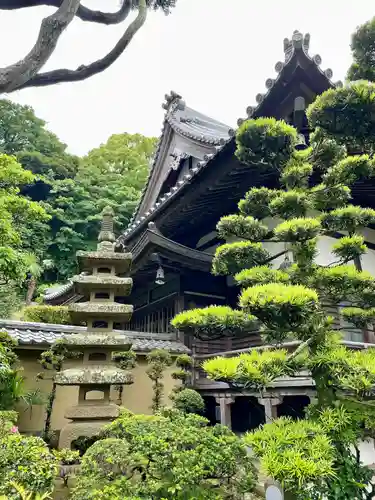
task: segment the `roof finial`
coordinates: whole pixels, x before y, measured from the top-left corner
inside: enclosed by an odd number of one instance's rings
[[[292,39],[290,40],[287,38],[284,39],[284,46],[285,62],[289,61],[294,51],[303,49],[306,54],[308,53],[310,42],[310,36],[308,33],[303,36],[302,33],[297,30],[296,29],[293,33]]]
[[[97,250],[113,250],[115,240],[114,229],[114,224],[113,220],[114,214],[112,207],[106,206],[101,213],[102,217],[101,226],[101,230],[98,236],[98,241]]]

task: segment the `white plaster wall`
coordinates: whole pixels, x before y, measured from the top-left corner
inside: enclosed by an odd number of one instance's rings
[[[360,443],[359,444],[360,455],[362,462],[366,465],[370,465],[375,463],[375,443],[373,439],[369,439],[368,441],[364,441]]]

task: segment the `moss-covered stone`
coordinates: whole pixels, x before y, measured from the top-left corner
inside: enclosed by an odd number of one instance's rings
[[[91,365],[80,367],[67,369],[55,374],[55,382],[59,385],[107,385],[127,385],[133,382],[132,374],[113,366],[100,366]]]

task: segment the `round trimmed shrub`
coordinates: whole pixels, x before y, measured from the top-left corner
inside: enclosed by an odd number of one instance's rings
[[[173,403],[174,407],[181,411],[185,413],[196,413],[198,414],[203,412],[205,408],[205,404],[203,399],[201,395],[196,391],[192,389],[187,388],[183,389],[176,394],[173,399]]]

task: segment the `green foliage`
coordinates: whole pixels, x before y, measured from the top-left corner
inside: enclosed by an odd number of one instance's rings
[[[177,357],[175,363],[177,367],[187,370],[191,368],[193,365],[193,358],[187,354],[182,354],[178,356]]]
[[[164,385],[162,381],[164,376],[164,372],[168,367],[172,365],[173,361],[171,355],[167,350],[161,349],[156,349],[147,354],[147,360],[148,364],[147,373],[148,376],[152,382],[153,392],[152,405],[152,409],[154,413],[156,413],[161,410],[163,401]]]
[[[267,217],[271,215],[271,210],[269,205],[272,200],[278,196],[278,191],[269,189],[264,187],[259,188],[253,188],[245,194],[245,198],[241,200],[238,204],[238,208],[243,215],[248,215],[252,216],[257,219],[262,219]]]
[[[186,388],[180,391],[174,396],[173,401],[173,406],[180,411],[184,413],[195,413],[199,414],[204,412],[205,406],[204,400],[200,394],[196,391],[192,389]]]
[[[353,62],[348,71],[347,78],[352,81],[359,80],[364,80],[375,81],[375,18],[373,18],[356,29],[356,31],[352,36],[351,46],[353,58]]]
[[[280,192],[270,203],[270,209],[273,215],[286,219],[289,219],[295,217],[304,217],[307,211],[311,206],[310,199],[304,191],[298,190],[291,190],[284,192]]]
[[[338,144],[345,145],[349,151],[359,151],[363,153],[372,153],[374,150],[374,144],[373,139],[375,131],[375,122],[374,118],[375,108],[375,84],[365,81],[358,81],[350,84],[342,88],[328,90],[316,98],[314,102],[310,105],[307,111],[308,120],[311,127],[321,129],[327,138],[336,140]]]
[[[64,361],[68,359],[73,359],[79,357],[81,353],[68,348],[67,344],[65,343],[64,339],[58,339],[51,345],[49,349],[45,351],[40,355],[39,362],[44,370],[49,370],[55,372],[59,372],[62,370]],[[50,442],[51,434],[51,419],[53,410],[53,406],[56,398],[56,390],[57,386],[52,376],[52,387],[48,397],[46,408],[46,414],[43,432],[44,439]],[[39,379],[45,379],[45,371],[38,374]]]
[[[347,307],[341,309],[341,313],[345,319],[359,328],[366,328],[368,324],[375,321],[375,309],[373,308],[368,309],[364,309],[357,307]]]
[[[252,120],[240,126],[237,137],[237,157],[251,167],[263,165],[272,173],[280,172],[280,183],[286,189],[252,188],[238,204],[240,215],[225,216],[218,224],[220,236],[250,239],[245,242],[229,243],[218,248],[213,260],[213,274],[232,275],[242,288],[239,302],[244,314],[249,314],[253,327],[246,332],[259,334],[270,346],[265,351],[256,350],[231,358],[221,357],[204,361],[203,368],[212,380],[224,382],[237,390],[265,392],[279,377],[300,375],[302,369],[310,372],[315,384],[317,403],[308,413],[306,421],[296,422],[286,419],[280,419],[249,436],[248,441],[267,475],[279,480],[299,500],[345,500],[370,498],[366,488],[370,483],[371,471],[361,463],[359,454],[352,454],[359,440],[375,435],[375,355],[372,349],[354,352],[341,345],[342,328],[329,313],[330,308],[342,308],[344,317],[357,328],[366,328],[375,321],[375,277],[346,263],[354,260],[355,265],[367,248],[359,229],[375,224],[375,213],[373,209],[349,205],[352,184],[374,177],[375,97],[375,83],[359,82],[342,89],[332,89],[319,96],[308,111],[309,129],[315,129],[310,139],[311,146],[302,152],[293,150],[292,134],[285,132],[285,124],[266,119]],[[174,320],[177,327],[185,333],[204,339],[243,335],[243,328],[229,330],[226,326],[228,319],[238,321],[231,309],[206,308],[185,312]],[[336,232],[345,233],[331,249],[337,260],[322,266],[315,261],[318,239]],[[274,262],[283,252],[271,252],[273,243],[282,241],[293,258],[293,264],[275,269]],[[284,219],[273,230],[258,232],[260,221],[270,217]],[[282,343],[295,338],[302,342],[293,353],[282,350]],[[282,144],[278,143],[284,132],[290,138]],[[259,241],[266,242],[267,251]],[[324,212],[315,216],[314,210]]]
[[[268,476],[272,477],[279,481],[287,491],[297,494],[299,499],[309,499],[315,483],[319,483],[334,476],[334,452],[330,439],[318,423],[304,420],[295,421],[282,417],[254,432],[246,434],[245,441],[253,450],[256,455],[261,458],[262,467]]]
[[[72,465],[80,463],[80,456],[79,451],[63,448],[64,449],[57,450],[53,450],[52,452],[57,461],[62,465]]]
[[[289,281],[290,277],[287,273],[282,271],[273,269],[267,266],[258,266],[251,269],[245,269],[238,273],[234,277],[235,281],[242,287],[248,287],[260,284],[277,283],[281,283]]]
[[[367,247],[364,243],[364,238],[360,235],[349,236],[340,238],[337,243],[333,245],[332,252],[344,263],[357,258],[366,253]]]
[[[22,315],[22,319],[25,321],[42,323],[55,324],[71,324],[70,315],[68,311],[68,307],[62,306],[34,305],[36,306],[29,306],[24,309]]]
[[[217,248],[213,259],[212,268],[213,275],[233,275],[245,268],[265,264],[270,256],[267,250],[263,247],[262,243],[256,243],[240,241],[241,242],[230,243],[222,245]]]
[[[14,482],[11,482],[10,485],[13,489],[12,493],[17,493],[20,500],[49,500],[53,497],[48,493],[42,493],[44,494],[30,492],[20,485]],[[0,496],[0,500],[9,500],[9,497],[5,496]]]
[[[288,160],[296,142],[297,134],[295,129],[291,126],[282,121],[278,121],[273,118],[262,118],[255,120],[247,120],[240,126],[236,137],[237,145],[236,156],[242,162],[251,165],[270,167],[278,167]]]
[[[215,306],[185,311],[176,315],[171,322],[172,326],[180,331],[197,337],[203,340],[209,340],[224,336],[230,337],[249,334],[253,331],[256,325],[256,318],[239,310],[234,310],[227,306]]]
[[[277,332],[293,331],[297,332],[302,324],[307,323],[310,317],[317,312],[318,304],[318,296],[316,292],[301,285],[289,285],[278,283],[269,283],[271,284],[257,285],[243,290],[240,297],[240,305],[248,312],[252,314],[266,325],[266,327]]]
[[[217,230],[220,237],[224,239],[234,236],[245,239],[250,239],[253,241],[258,242],[264,240],[269,231],[267,226],[250,216],[234,215],[231,215],[222,217],[217,225]]]
[[[12,481],[33,493],[51,493],[57,472],[57,462],[53,455],[49,450],[42,438],[21,436],[17,431],[0,437],[0,446],[1,450],[0,459],[0,494],[4,494],[9,500],[13,499],[18,500],[22,498],[12,485]]]
[[[156,139],[150,139],[137,134],[114,134],[107,142],[80,159],[66,152],[66,146],[51,132],[46,129],[44,121],[35,116],[33,109],[7,100],[0,100],[0,153],[15,155],[11,163],[7,158],[7,167],[0,168],[0,187],[6,189],[9,194],[10,189],[20,190],[22,196],[14,197],[20,206],[17,219],[17,232],[23,249],[36,255],[38,263],[50,259],[53,263],[52,269],[42,269],[41,282],[61,281],[68,278],[76,271],[75,255],[77,250],[92,248],[97,236],[100,219],[97,214],[108,204],[116,211],[116,231],[122,230],[128,223],[136,205],[148,174],[148,165],[156,144]],[[25,197],[37,203],[31,207],[43,207],[51,219],[36,217],[24,218],[22,204]],[[0,247],[2,234],[9,231],[9,224],[3,209],[0,221]],[[169,0],[158,0],[149,4],[167,9],[174,3]],[[20,170],[16,158],[24,169]],[[0,167],[4,157],[0,155]]]
[[[152,498],[156,500],[181,500],[194,498],[204,500],[227,500],[241,497],[246,492],[251,492],[254,486],[254,467],[241,440],[230,430],[222,426],[210,427],[206,419],[193,414],[186,414],[173,410],[161,415],[154,416],[136,415],[125,412],[115,421],[106,428],[102,434],[106,439],[98,441],[87,451],[82,460],[82,467],[78,474],[75,489],[72,494],[72,500],[140,498]]]
[[[294,219],[282,222],[277,226],[274,230],[275,239],[279,241],[290,242],[295,242],[304,241],[315,238],[319,234],[321,227],[319,220],[312,218],[294,218]]]
[[[313,370],[324,368],[329,371],[330,377],[330,387],[341,391],[345,391],[358,397],[366,399],[366,398],[374,395],[375,377],[375,352],[371,349],[360,351],[351,351],[343,346],[339,346],[333,349],[329,348],[323,348],[318,351],[314,357],[310,359],[308,365]]]
[[[308,163],[297,163],[293,162],[284,169],[280,178],[280,182],[288,189],[302,188],[307,187],[308,180],[313,171],[313,166]]]
[[[321,129],[317,129],[310,134],[310,141],[311,145],[310,152],[308,149],[309,158],[314,167],[317,171],[324,172],[346,156],[346,149],[345,145],[339,144],[334,140],[325,138],[325,135]]]
[[[147,138],[139,134],[128,134],[124,133],[111,136],[106,143],[92,150],[82,159],[74,179],[64,179],[54,182],[53,187],[49,194],[49,202],[51,206],[53,218],[52,231],[53,242],[49,251],[51,257],[58,265],[59,279],[71,276],[75,270],[75,255],[77,250],[90,249],[95,246],[100,222],[100,212],[107,206],[112,207],[115,213],[115,231],[120,232],[127,225],[136,206],[142,189],[149,173],[149,162],[156,144],[156,138]]]
[[[375,162],[367,155],[361,155],[357,156],[349,156],[329,168],[323,176],[323,182],[328,186],[330,186],[338,183],[342,183],[347,185],[351,185],[355,182],[360,179],[364,180],[373,177],[375,174]]]
[[[345,207],[336,209],[328,213],[322,215],[321,218],[322,228],[329,229],[332,231],[348,231],[351,235],[358,229],[375,223],[375,210],[368,208],[362,208],[358,206],[349,205]]]
[[[340,185],[329,186],[329,187],[324,184],[319,184],[311,189],[310,194],[311,199],[312,207],[320,211],[327,211],[332,210],[343,207],[350,201],[351,197],[351,191],[349,187]]]
[[[225,382],[231,385],[249,389],[260,390],[264,390],[275,378],[290,374],[299,365],[299,361],[294,359],[289,362],[287,351],[280,349],[272,351],[262,351],[254,350],[249,353],[242,354],[238,356],[230,358],[219,357],[207,360],[202,364],[203,368],[211,379]]]

